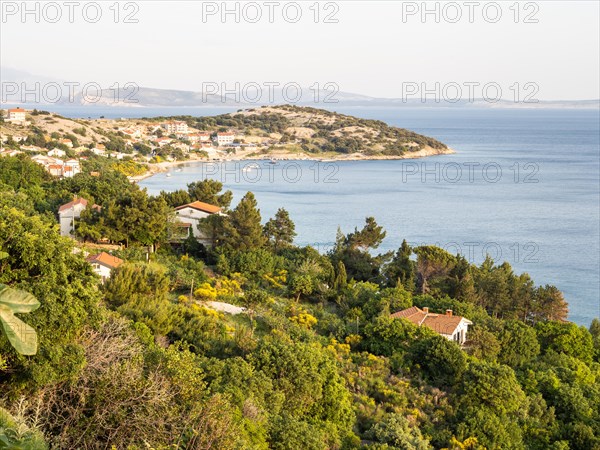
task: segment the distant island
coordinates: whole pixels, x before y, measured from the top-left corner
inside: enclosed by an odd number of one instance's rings
[[[171,165],[189,161],[237,160],[267,159],[330,160],[398,159],[415,158],[452,153],[452,149],[438,140],[404,129],[390,126],[382,121],[363,119],[311,107],[281,105],[242,110],[233,113],[203,117],[181,116],[132,119],[70,119],[51,112],[18,108],[0,111],[0,134],[4,153],[27,153],[55,176],[63,177],[74,176],[80,169],[75,162],[81,158],[105,157],[122,166],[125,174],[135,179],[160,171]]]

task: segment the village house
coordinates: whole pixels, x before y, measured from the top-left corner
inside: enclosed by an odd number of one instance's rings
[[[16,108],[14,109],[9,109],[8,111],[8,115],[6,120],[7,122],[18,123],[25,123],[26,121],[26,110],[21,108]]]
[[[186,122],[182,121],[172,121],[170,122],[162,123],[160,127],[167,131],[166,132],[170,134],[183,133],[188,133],[188,126]]]
[[[0,151],[0,156],[5,157],[10,157],[15,156],[22,153],[21,151],[12,149],[4,149]]]
[[[70,159],[64,162],[65,172],[69,172],[71,174],[68,176],[73,176],[79,173],[81,173],[81,169],[79,161],[75,159]]]
[[[186,136],[186,140],[187,139],[192,143],[202,142],[206,142],[210,141],[210,133],[206,132],[199,132],[197,133],[191,133]]]
[[[69,148],[73,148],[73,142],[69,139],[60,139],[58,142],[68,147]]]
[[[32,161],[42,165],[43,166],[47,169],[49,165],[62,165],[63,161],[59,159],[51,157],[44,155],[35,155],[31,157]]]
[[[62,177],[63,175],[63,165],[61,164],[48,164],[50,165],[46,166],[46,170],[53,176],[58,177]]]
[[[162,138],[157,138],[153,140],[154,143],[161,147],[165,145],[167,145],[174,141],[173,140],[169,138],[165,137],[160,137]]]
[[[51,150],[47,153],[47,155],[52,157],[56,157],[60,158],[66,156],[66,152],[63,150],[56,148]]]
[[[92,267],[94,272],[101,277],[103,283],[107,281],[110,277],[113,270],[117,268],[125,262],[121,259],[111,255],[105,252],[100,253],[95,255],[91,255],[86,259],[88,263],[90,263]]]
[[[83,198],[75,198],[74,200],[66,204],[60,206],[58,212],[61,236],[71,237],[75,229],[75,219],[79,219],[82,212],[88,207],[88,201]],[[92,208],[99,210],[101,206],[93,205]]]
[[[413,307],[397,312],[391,315],[392,318],[403,318],[413,323],[418,326],[424,326],[447,338],[458,343],[458,344],[463,345],[467,339],[468,326],[473,323],[464,317],[454,315],[452,310],[448,309],[444,314],[439,314],[430,312],[428,307],[419,308],[413,305]]]
[[[216,134],[215,141],[218,146],[224,146],[228,145],[233,144],[235,137],[234,133],[230,132],[221,132]]]
[[[123,129],[119,130],[121,131],[127,136],[133,139],[140,139],[142,136],[142,131],[136,128],[134,129],[128,128],[127,129]]]
[[[184,239],[190,236],[194,237],[201,243],[205,245],[211,245],[212,243],[208,237],[203,233],[200,230],[198,226],[200,220],[215,214],[222,215],[222,211],[220,207],[203,202],[197,201],[192,203],[180,206],[175,209],[176,220],[175,222],[175,226],[186,231],[183,234],[179,233],[179,237]]]

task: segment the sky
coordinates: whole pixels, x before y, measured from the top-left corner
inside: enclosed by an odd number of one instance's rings
[[[600,98],[600,10],[598,1],[477,2],[402,2],[398,1],[270,2],[135,1],[131,2],[77,2],[71,7],[65,2],[13,2],[1,0],[2,16],[0,23],[0,66],[31,73],[41,77],[76,82],[97,82],[104,86],[132,82],[140,86],[168,89],[200,91],[208,84],[215,83],[232,89],[236,83],[297,83],[303,87],[333,83],[342,91],[377,97],[407,97],[413,88],[422,93],[429,91],[448,97],[473,95],[478,98],[487,84],[500,89],[503,98],[532,96],[541,100],[576,100]],[[24,3],[31,12],[22,16]],[[234,11],[224,16],[223,9]]]

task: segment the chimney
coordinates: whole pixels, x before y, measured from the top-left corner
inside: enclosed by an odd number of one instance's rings
[[[448,316],[452,316],[453,314],[453,310],[449,309],[446,310],[446,315]]]
[[[423,307],[422,309],[424,313],[428,314],[429,312],[429,308],[427,307]]]

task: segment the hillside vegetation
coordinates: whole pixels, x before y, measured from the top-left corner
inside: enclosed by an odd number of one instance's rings
[[[215,180],[193,182],[183,190],[151,196],[107,164],[96,177],[88,173],[102,163],[96,160],[84,161],[83,172],[71,178],[54,179],[24,155],[0,158],[0,284],[32,294],[40,304],[36,310],[14,308],[17,316],[37,332],[37,353],[28,357],[18,352],[7,336],[7,328],[0,329],[0,448],[54,449],[202,449],[351,450],[461,449],[600,450],[600,321],[595,320],[589,329],[567,322],[567,302],[555,286],[535,283],[527,274],[515,274],[510,265],[488,259],[479,266],[434,246],[411,247],[404,241],[396,252],[377,254],[386,233],[373,218],[366,218],[363,228],[338,233],[335,247],[327,254],[293,244],[296,233],[293,220],[283,207],[271,219],[263,218],[253,193],[247,193],[237,205],[231,205],[233,195]],[[389,315],[414,305],[443,313],[449,309],[473,322],[464,348],[429,329]],[[201,201],[221,206],[227,215],[211,215],[199,226],[215,244],[208,249],[192,239],[176,242],[171,240],[174,207],[192,201]],[[74,239],[59,236],[56,214],[59,207],[77,195],[102,208],[86,210],[76,223]],[[104,285],[84,257],[101,248],[124,260]],[[245,308],[245,312],[233,316],[214,309],[216,301]],[[0,318],[6,320],[10,305],[0,295]]]
[[[59,148],[68,152],[70,156],[89,156],[89,151],[101,145],[109,152],[119,152],[138,162],[157,162],[166,160],[207,159],[235,158],[240,159],[277,157],[288,158],[329,158],[336,159],[403,158],[427,156],[453,152],[446,145],[432,138],[404,129],[390,126],[382,121],[363,119],[315,108],[281,105],[239,111],[235,113],[201,117],[183,116],[130,119],[68,119],[54,113],[34,110],[28,116],[29,125],[11,124],[0,119],[0,134],[3,138],[5,147],[18,149],[24,145],[48,149]],[[187,132],[170,134],[160,126],[173,121],[185,122],[189,128],[189,133],[209,132],[212,143],[218,132],[230,132],[235,136],[234,143],[226,147],[219,147],[215,144],[200,147],[191,142]],[[160,142],[160,138],[168,139],[168,143]],[[65,140],[70,142],[68,146],[63,145]]]
[[[382,121],[363,119],[315,108],[284,105],[281,106],[266,107],[213,117],[205,117],[197,119],[189,119],[194,126],[201,129],[210,129],[214,126],[246,130],[249,135],[258,135],[265,133],[279,137],[281,143],[296,141],[302,150],[309,153],[331,152],[344,154],[361,153],[370,156],[380,155],[397,156],[427,148],[440,150],[447,149],[446,145],[432,138],[421,135],[408,130],[390,126]]]

